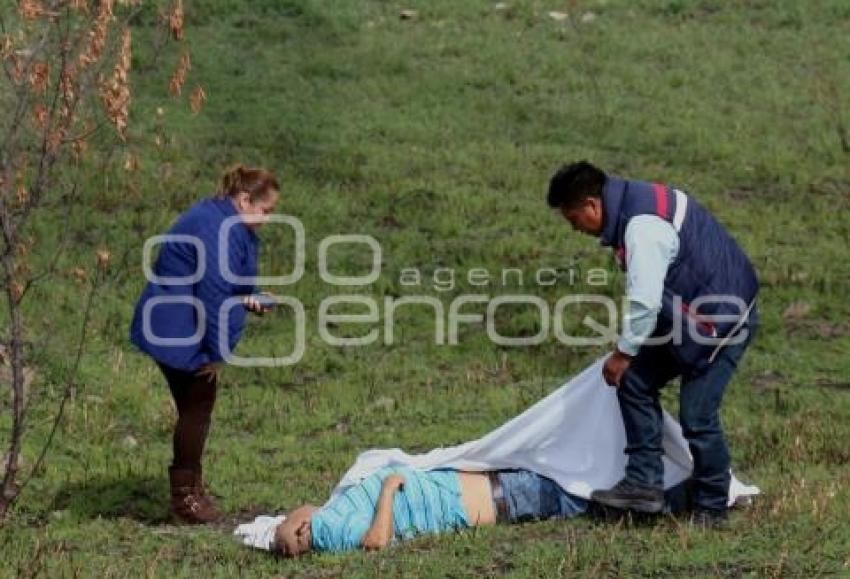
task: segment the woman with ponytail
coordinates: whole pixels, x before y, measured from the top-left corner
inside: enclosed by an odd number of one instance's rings
[[[181,215],[161,241],[159,255],[151,271],[145,272],[148,281],[136,305],[130,332],[131,341],[157,363],[167,382],[176,405],[177,419],[173,435],[173,461],[169,469],[171,488],[171,513],[179,522],[198,524],[214,522],[221,516],[206,491],[202,474],[202,457],[216,395],[218,368],[238,342],[245,323],[246,311],[262,314],[264,310],[257,298],[258,291],[254,283],[244,284],[257,276],[258,239],[256,232],[273,210],[279,196],[279,186],[272,172],[238,165],[224,174],[217,195],[199,201]]]

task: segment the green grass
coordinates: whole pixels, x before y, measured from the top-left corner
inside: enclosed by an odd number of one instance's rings
[[[57,278],[35,290],[28,331],[39,347],[35,398],[24,462],[31,465],[56,409],[58,385],[76,339],[83,289],[69,273],[76,266],[92,267],[92,249],[105,245],[127,258],[100,292],[78,387],[44,471],[27,489],[8,524],[0,529],[1,573],[100,576],[165,575],[447,576],[486,575],[818,576],[850,574],[850,419],[850,308],[845,300],[850,286],[850,155],[841,148],[837,126],[850,124],[850,8],[845,1],[596,0],[564,3],[512,0],[508,11],[495,11],[491,2],[333,2],[329,0],[210,0],[186,4],[193,63],[189,84],[202,83],[209,99],[202,115],[193,118],[185,105],[162,97],[169,71],[154,70],[145,40],[154,10],[142,16],[136,35],[132,148],[141,156],[139,176],[89,169],[85,202],[39,224],[45,241],[34,261],[46,260],[61,217],[70,223],[74,242]],[[450,537],[427,538],[375,555],[323,556],[285,562],[240,547],[229,536],[232,524],[201,530],[173,527],[164,522],[173,412],[164,381],[151,361],[132,351],[125,334],[141,284],[141,238],[163,231],[182,209],[213,190],[220,171],[235,161],[272,167],[283,176],[282,211],[298,216],[307,229],[307,271],[300,283],[282,291],[304,303],[308,322],[306,354],[300,364],[282,369],[225,369],[206,458],[206,474],[231,522],[308,501],[321,502],[358,451],[392,445],[418,451],[475,438],[513,416],[604,352],[599,348],[566,348],[553,338],[534,348],[500,348],[490,343],[482,326],[466,326],[456,347],[433,345],[433,317],[424,307],[403,309],[395,345],[336,349],[320,342],[316,325],[319,303],[330,293],[317,275],[317,245],[327,234],[372,234],[383,246],[382,274],[376,283],[357,292],[378,298],[424,293],[448,302],[471,288],[463,282],[451,291],[404,287],[398,278],[404,268],[418,267],[428,277],[439,267],[525,270],[525,291],[553,303],[568,293],[594,291],[583,275],[547,288],[529,282],[538,267],[605,268],[613,277],[603,293],[619,296],[623,281],[596,242],[571,233],[544,205],[547,180],[561,162],[585,157],[626,176],[671,182],[691,192],[725,222],[751,255],[763,281],[762,329],[727,394],[723,416],[737,474],[765,491],[753,509],[736,514],[730,531],[697,533],[667,521],[654,525],[620,525],[590,520],[487,529]],[[290,349],[294,327],[286,315],[251,321],[239,353]],[[264,272],[284,272],[291,266],[290,235],[270,228],[264,233]],[[534,334],[538,324],[525,309],[500,311],[499,330],[506,335]],[[354,274],[368,268],[368,258],[339,247],[332,254],[333,272]],[[801,320],[782,314],[797,300],[810,306]],[[493,284],[480,294],[517,293],[514,284]],[[162,149],[149,144],[156,126],[168,136]],[[566,9],[575,20],[557,23],[546,12]],[[0,427],[9,425],[6,397],[0,401]],[[418,19],[402,22],[397,12],[416,7]],[[566,325],[578,329],[583,312],[575,312]],[[597,16],[590,24],[578,21],[588,11]],[[344,327],[339,331],[359,336],[364,329]],[[675,410],[675,387],[664,400]]]

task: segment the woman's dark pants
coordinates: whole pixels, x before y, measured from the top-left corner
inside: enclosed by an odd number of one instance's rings
[[[216,399],[217,379],[205,377],[158,363],[159,366],[167,381],[176,406],[178,416],[173,435],[173,460],[172,467],[179,469],[187,469],[199,472],[201,468],[201,461],[206,440],[208,435],[212,413]]]

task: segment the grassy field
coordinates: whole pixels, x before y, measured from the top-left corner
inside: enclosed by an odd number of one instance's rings
[[[850,123],[850,5],[844,0],[607,0],[559,2],[509,0],[503,8],[486,1],[195,0],[187,3],[193,81],[203,84],[209,100],[199,117],[161,95],[169,72],[157,69],[144,41],[155,18],[153,7],[137,21],[132,120],[141,178],[89,168],[86,192],[90,200],[40,224],[46,239],[67,219],[75,240],[57,278],[37,288],[28,331],[40,345],[25,465],[32,463],[57,408],[57,382],[69,361],[80,323],[82,290],[70,270],[92,264],[92,250],[107,245],[117,257],[111,282],[100,289],[79,383],[46,468],[30,485],[0,535],[0,574],[67,576],[532,576],[850,576],[850,308],[850,154],[841,147]],[[496,347],[481,325],[463,325],[458,346],[434,345],[434,315],[422,306],[399,310],[395,344],[348,348],[325,345],[316,328],[319,303],[334,291],[321,281],[317,267],[318,242],[330,234],[369,234],[384,249],[380,278],[355,292],[371,297],[430,295],[447,305],[461,293],[529,293],[554,304],[564,294],[595,291],[584,274],[601,267],[611,275],[602,293],[618,297],[624,285],[609,256],[592,239],[575,234],[544,205],[547,180],[560,163],[581,157],[625,176],[671,182],[691,192],[727,225],[751,255],[763,281],[761,332],[727,393],[723,415],[737,474],[765,491],[753,508],[735,514],[727,532],[696,532],[671,520],[640,526],[587,520],[487,529],[449,537],[425,538],[385,552],[282,561],[241,547],[229,536],[235,521],[309,501],[321,502],[360,450],[391,445],[419,451],[475,438],[518,413],[603,353],[605,348],[566,348],[553,337],[534,347]],[[289,368],[225,368],[206,457],[206,474],[230,520],[217,528],[183,528],[167,524],[167,471],[174,413],[163,379],[150,360],[134,352],[126,337],[133,306],[143,283],[140,240],[165,230],[181,210],[213,191],[220,171],[235,161],[272,167],[283,176],[282,211],[299,217],[306,227],[307,272],[297,284],[278,290],[303,302],[307,321],[305,355]],[[238,353],[291,352],[295,325],[284,311],[251,321]],[[283,272],[292,267],[292,235],[269,227],[264,233],[263,273]],[[539,323],[530,308],[500,309],[498,331],[514,337],[535,334]],[[363,274],[371,254],[341,246],[330,252],[334,274]],[[552,267],[564,272],[556,286],[535,285],[534,271]],[[485,288],[471,287],[464,274],[485,267],[496,279]],[[407,267],[422,271],[421,286],[406,287],[400,278]],[[500,280],[504,268],[521,268],[524,282]],[[8,432],[7,400],[0,399],[0,432]],[[566,326],[577,331],[586,308],[567,317]],[[449,291],[441,267],[460,272]],[[675,411],[675,386],[665,393],[666,408]],[[149,145],[155,130],[166,136],[161,149]],[[340,334],[362,336],[363,328],[341,326]],[[401,20],[400,10],[417,9],[416,19]],[[564,22],[548,16],[553,9],[570,13]]]

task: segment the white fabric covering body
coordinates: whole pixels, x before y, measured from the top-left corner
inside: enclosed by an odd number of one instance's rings
[[[409,454],[399,449],[378,449],[362,452],[334,489],[330,499],[385,466],[402,465],[424,470],[447,468],[470,471],[485,471],[505,469],[527,469],[552,479],[568,492],[587,499],[593,490],[610,488],[622,477],[626,466],[625,433],[615,389],[606,385],[602,377],[603,357],[559,388],[516,417],[482,437],[456,446],[435,449],[424,454]],[[665,412],[663,417],[664,485],[669,488],[686,479],[692,470],[692,459],[678,422]],[[269,549],[279,518],[258,517],[254,522],[239,526],[234,533],[245,545]],[[758,487],[745,485],[732,475],[728,504],[748,503],[759,491]]]
[[[527,469],[552,479],[568,492],[587,499],[593,490],[609,488],[623,477],[626,463],[625,434],[615,389],[605,384],[602,375],[603,357],[562,386],[511,420],[480,438],[457,446],[436,449],[423,454],[408,454],[399,449],[380,449],[367,451],[359,455],[355,463],[345,474],[333,492],[332,497],[384,466],[405,465],[420,469],[452,468],[470,471],[484,471],[504,469]],[[688,477],[692,469],[692,458],[678,422],[665,412],[663,420],[664,476],[665,488],[670,488]],[[757,487],[744,485],[733,475],[730,487],[729,506],[739,501],[745,502],[760,491]]]

